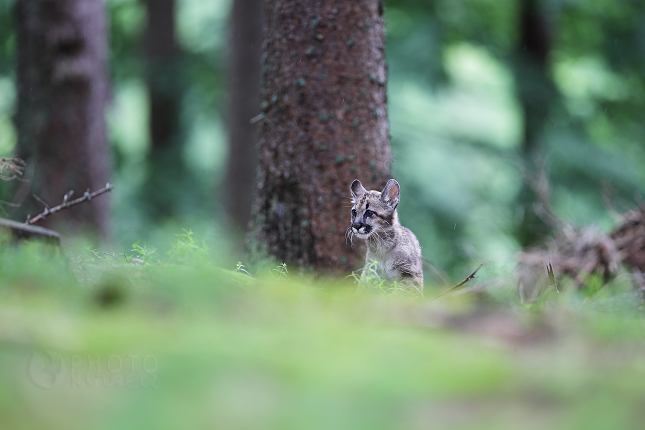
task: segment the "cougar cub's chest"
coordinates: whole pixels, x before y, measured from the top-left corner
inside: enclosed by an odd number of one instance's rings
[[[383,277],[391,281],[395,281],[405,288],[412,288],[422,291],[423,287],[423,278],[421,248],[415,235],[408,229],[402,226],[398,219],[397,208],[400,197],[400,186],[396,180],[390,179],[382,191],[366,190],[359,180],[354,180],[350,187],[352,197],[351,224],[349,231],[352,236],[367,242],[366,262],[377,261],[377,272]]]

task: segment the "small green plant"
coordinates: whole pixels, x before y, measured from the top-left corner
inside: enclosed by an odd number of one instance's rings
[[[172,249],[168,252],[171,258],[173,258],[181,263],[198,261],[207,257],[209,250],[204,240],[200,246],[195,240],[193,231],[184,229],[182,233],[175,235],[178,239],[177,242],[172,245]]]
[[[80,255],[76,259],[78,263],[88,263],[110,265],[129,263],[133,256],[122,253],[116,253],[101,251],[97,248],[93,248],[91,245],[85,248],[86,252]]]
[[[78,264],[96,264],[104,266],[112,266],[124,264],[137,264],[150,263],[154,261],[152,256],[157,250],[158,248],[139,245],[139,241],[132,244],[132,250],[130,250],[136,254],[117,253],[102,251],[91,246],[85,247],[85,252],[78,256],[75,260]]]
[[[351,277],[356,281],[358,291],[365,291],[374,290],[388,296],[393,295],[404,295],[405,290],[398,285],[398,281],[390,282],[379,274],[378,269],[378,261],[372,260],[365,264],[365,266],[357,272],[353,272],[349,277]]]
[[[157,250],[157,248],[139,245],[139,240],[132,245],[133,249],[131,251],[137,254],[134,258],[138,259],[144,264],[153,262],[152,256]],[[133,261],[133,257],[128,257],[129,261]]]
[[[238,272],[241,272],[246,274],[250,276],[252,276],[246,269],[246,268],[242,263],[241,261],[238,261],[236,265],[236,269],[234,269]]]
[[[278,273],[278,277],[283,277],[287,275],[288,274],[287,265],[287,264],[283,262],[277,266],[273,269],[271,270]],[[273,274],[271,275],[275,277]]]

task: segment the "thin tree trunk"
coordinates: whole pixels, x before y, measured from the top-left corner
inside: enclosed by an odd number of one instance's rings
[[[545,130],[551,111],[558,96],[557,90],[549,74],[549,55],[552,45],[551,29],[544,9],[539,0],[523,0],[520,11],[521,35],[520,44],[517,49],[515,69],[518,97],[524,115],[524,139],[522,149],[522,155],[527,177],[518,197],[518,205],[522,208],[524,215],[516,233],[521,246],[533,245],[550,232],[550,227],[537,217],[533,209],[537,197],[530,183],[538,173],[536,163],[542,149]]]
[[[230,23],[231,28],[230,33],[229,104],[228,114],[229,134],[229,152],[224,193],[227,214],[233,225],[239,231],[244,232],[250,219],[255,176],[257,165],[257,144],[258,126],[249,122],[260,113],[260,84],[261,72],[260,67],[262,48],[264,0],[233,0]]]
[[[150,104],[150,114],[149,123],[151,143],[146,180],[142,188],[142,199],[146,204],[147,211],[151,218],[159,220],[174,215],[177,209],[175,205],[187,191],[184,187],[190,176],[183,161],[183,139],[181,123],[181,101],[184,88],[181,70],[181,55],[176,42],[175,15],[175,0],[145,0],[148,18],[145,36],[145,45],[147,82]]]
[[[263,50],[263,83],[261,105],[264,116],[261,122],[259,149],[260,163],[249,246],[254,255],[271,257],[289,264],[325,272],[354,269],[361,263],[356,250],[346,243],[345,232],[350,220],[349,185],[354,178],[359,178],[367,187],[382,188],[390,175],[390,154],[386,88],[387,71],[384,51],[385,39],[382,2],[378,0],[356,2],[343,0],[313,1],[267,0],[265,11],[265,40]]]
[[[108,89],[106,71],[107,44],[106,35],[106,18],[103,2],[99,0],[17,0],[15,6],[18,66],[17,71],[18,103],[16,122],[18,133],[18,155],[26,161],[32,176],[32,192],[53,206],[61,202],[64,195],[72,189],[78,197],[88,189],[94,190],[103,187],[108,179],[109,161],[106,137],[105,111]],[[44,226],[58,226],[66,224],[74,229],[91,229],[105,236],[108,228],[108,196],[104,195],[85,204],[76,206],[46,219]],[[20,217],[29,212],[34,215],[42,210],[42,206],[30,196],[24,201]]]
[[[521,10],[521,37],[517,55],[518,59],[516,70],[518,81],[518,90],[520,102],[524,113],[524,133],[523,152],[530,156],[535,156],[541,146],[540,140],[544,133],[544,128],[557,93],[554,85],[549,75],[549,67],[548,58],[552,45],[551,29],[546,15],[538,0],[523,0]]]

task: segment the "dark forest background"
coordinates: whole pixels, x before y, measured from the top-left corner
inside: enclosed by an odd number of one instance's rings
[[[639,205],[645,186],[645,1],[500,0],[389,0],[384,3],[387,41],[389,119],[392,151],[392,174],[402,185],[401,222],[417,233],[427,259],[451,272],[462,271],[472,260],[510,262],[514,253],[549,234],[549,227],[533,212],[536,194],[527,179],[546,174],[550,185],[549,202],[557,216],[579,225],[597,224],[607,232],[614,224],[614,215]],[[256,161],[252,146],[257,130],[247,120],[260,113],[259,88],[261,1],[111,0],[104,3],[108,27],[106,114],[108,178],[116,186],[103,212],[107,219],[102,232],[108,248],[127,250],[136,239],[163,248],[180,229],[192,229],[212,247],[240,250],[250,212]],[[18,47],[14,5],[38,2],[0,1],[0,157],[18,152]],[[13,191],[8,186],[0,189],[0,200],[11,200]],[[57,203],[57,191],[47,195],[50,205]],[[25,201],[26,207],[37,205],[35,201]],[[60,175],[74,175],[70,168]]]

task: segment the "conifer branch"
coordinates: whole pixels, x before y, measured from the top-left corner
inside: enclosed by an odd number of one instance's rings
[[[12,158],[6,158],[0,157],[0,181],[9,182],[19,178],[23,174],[26,164],[22,159],[16,157]]]

